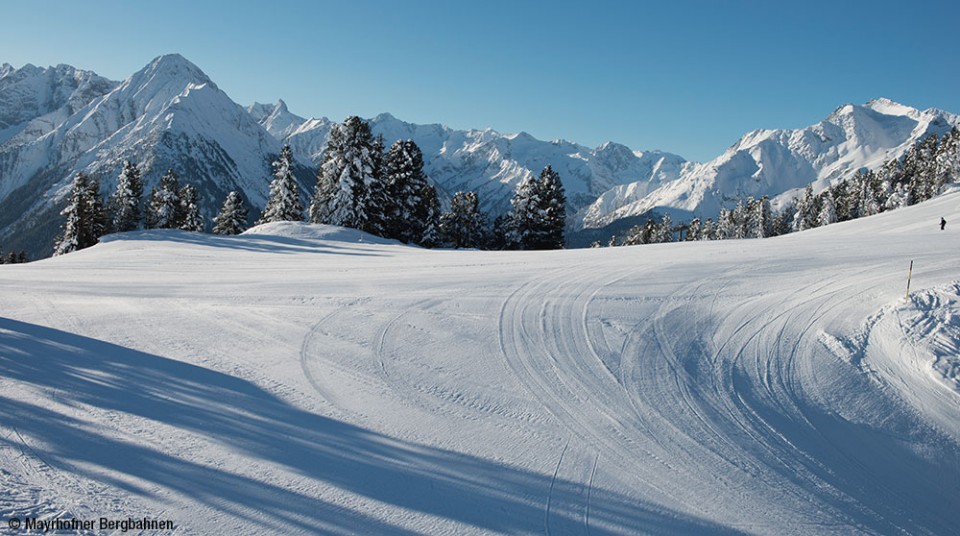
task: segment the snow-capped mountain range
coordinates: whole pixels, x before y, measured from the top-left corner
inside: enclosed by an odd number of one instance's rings
[[[63,65],[49,68],[0,66],[0,247],[27,250],[35,257],[48,255],[61,222],[58,213],[72,176],[79,170],[101,179],[103,193],[111,192],[124,159],[141,164],[149,190],[169,167],[199,189],[203,215],[211,218],[229,191],[238,189],[257,209],[265,203],[270,178],[269,165],[283,144],[291,145],[299,165],[298,174],[305,195],[313,190],[315,170],[321,159],[333,120],[300,117],[290,112],[284,102],[239,106],[197,67],[178,54],[161,56],[123,82],[110,81],[90,72]],[[415,125],[383,113],[370,120],[374,134],[382,134],[387,145],[399,139],[413,139],[423,150],[426,170],[445,200],[458,190],[478,191],[483,209],[493,216],[506,211],[517,183],[549,164],[560,174],[567,192],[571,230],[604,226],[618,219],[664,208],[705,216],[714,215],[725,201],[740,195],[784,196],[812,182],[820,186],[863,167],[872,167],[898,155],[929,132],[941,133],[960,123],[957,116],[936,110],[920,111],[881,99],[862,106],[845,105],[820,124],[801,130],[759,131],[748,134],[718,159],[701,165],[662,151],[635,151],[611,141],[593,149],[568,141],[540,141],[526,133],[504,134],[489,129],[460,131],[440,125]]]
[[[739,198],[769,196],[776,206],[794,197],[810,183],[819,191],[835,182],[849,177],[862,168],[876,169],[889,160],[900,157],[910,147],[930,134],[942,135],[960,124],[960,116],[935,109],[921,111],[880,97],[863,105],[847,104],[839,107],[825,120],[803,129],[757,130],[745,135],[722,155],[710,162],[685,166],[679,178],[650,191],[646,181],[617,186],[599,196],[597,200],[577,214],[573,224],[589,228],[601,227],[623,218],[642,215],[654,209],[667,209],[685,220],[696,215],[703,218],[717,216],[721,207],[733,208]]]

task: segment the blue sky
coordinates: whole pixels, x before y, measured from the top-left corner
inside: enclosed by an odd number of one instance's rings
[[[756,128],[796,128],[818,122],[839,105],[883,96],[919,108],[937,107],[960,114],[960,9],[956,2],[818,1],[796,2],[760,1],[580,2],[554,1],[305,1],[61,1],[33,0],[29,2],[0,1],[0,63],[47,65],[66,63],[121,81],[161,54],[178,52],[199,66],[238,103],[273,102],[282,97],[293,113],[341,120],[352,113],[369,118],[383,111],[415,123],[441,123],[456,128],[493,128],[502,132],[526,131],[540,139],[562,138],[593,146],[611,139],[637,149],[663,149],[696,161],[713,159],[745,133]]]

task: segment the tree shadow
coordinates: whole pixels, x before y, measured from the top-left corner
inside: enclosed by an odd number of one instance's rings
[[[541,532],[544,528],[546,500],[552,495],[551,523],[584,525],[582,509],[569,506],[583,503],[585,483],[564,480],[448,450],[407,442],[296,408],[250,382],[212,370],[66,332],[0,317],[0,376],[55,392],[59,403],[133,415],[180,430],[266,464],[278,464],[295,473],[391,505],[499,533]],[[156,487],[193,499],[211,509],[243,521],[244,530],[288,532],[292,529],[333,534],[410,534],[408,530],[310,495],[135,443],[109,436],[105,431],[49,407],[0,395],[0,425],[26,435],[35,454],[50,466],[148,497]],[[591,490],[590,531],[591,535],[637,533],[675,534],[704,533],[733,534],[737,531],[662,506],[638,500],[597,486]]]
[[[162,230],[138,231],[108,235],[101,242],[128,240],[175,243],[236,250],[280,254],[300,254],[309,253],[375,257],[384,255],[376,252],[355,247],[350,242],[316,241],[284,236],[261,234],[252,234],[229,236],[166,229]]]

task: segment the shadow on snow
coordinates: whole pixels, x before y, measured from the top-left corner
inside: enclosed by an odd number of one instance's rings
[[[546,475],[463,454],[403,441],[293,407],[250,382],[215,371],[74,334],[0,317],[0,376],[55,392],[57,400],[67,405],[85,404],[102,411],[123,412],[179,429],[266,464],[280,464],[292,472],[382,502],[499,533],[542,532],[547,495],[553,490],[551,517],[558,523],[581,523],[582,512],[565,511],[556,505],[583,503],[583,482],[556,480]],[[411,531],[294,490],[110,436],[98,427],[50,408],[0,395],[0,425],[28,437],[35,454],[50,466],[146,496],[157,486],[259,527],[280,532],[295,528],[309,532],[407,534]],[[593,488],[591,495],[591,534],[654,533],[735,533],[730,529],[608,490]]]
[[[108,242],[128,240],[177,243],[235,250],[280,254],[296,254],[311,253],[334,254],[357,256],[384,256],[379,253],[354,247],[365,243],[339,242],[331,240],[322,241],[267,234],[255,234],[228,236],[168,229],[164,230],[137,231],[106,236],[102,242]]]

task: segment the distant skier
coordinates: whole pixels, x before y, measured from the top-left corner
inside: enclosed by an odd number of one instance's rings
[[[942,217],[940,222],[940,226],[941,230],[944,230],[945,228],[946,223],[947,223],[945,219]]]

